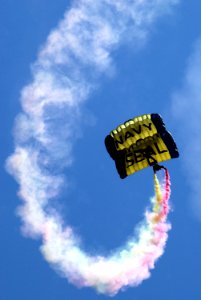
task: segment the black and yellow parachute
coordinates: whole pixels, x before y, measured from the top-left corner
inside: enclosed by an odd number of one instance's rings
[[[118,173],[122,179],[136,172],[149,166],[153,166],[157,169],[158,163],[174,158],[178,158],[179,154],[177,147],[170,133],[166,130],[164,122],[159,114],[145,114],[131,119],[120,125],[116,129],[112,130],[110,134],[106,136],[105,143],[107,150],[110,155],[115,162]]]

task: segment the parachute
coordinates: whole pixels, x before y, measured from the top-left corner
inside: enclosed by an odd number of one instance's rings
[[[154,113],[152,114],[147,114],[133,118],[120,125],[115,129],[111,131],[109,135],[106,136],[105,141],[105,145],[108,152],[111,157],[115,162],[117,171],[122,179],[136,172],[149,166],[153,166],[154,172],[164,167],[158,165],[160,162],[179,157],[179,153],[175,142],[171,134],[167,131],[163,120],[159,114]]]

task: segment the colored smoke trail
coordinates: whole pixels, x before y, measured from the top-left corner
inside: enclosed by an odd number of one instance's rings
[[[155,196],[152,200],[152,210],[145,213],[145,219],[138,231],[138,238],[134,237],[130,239],[124,247],[115,252],[110,257],[92,256],[86,254],[80,249],[71,229],[64,230],[52,221],[46,224],[46,228],[43,245],[41,249],[46,259],[62,272],[70,281],[78,286],[94,287],[100,293],[105,293],[111,295],[116,294],[122,287],[129,286],[136,286],[146,279],[150,276],[150,270],[154,268],[155,261],[163,254],[167,238],[167,233],[171,226],[166,222],[169,209],[168,201],[170,196],[170,179],[167,169],[166,171],[165,182],[161,186],[156,175],[154,175],[155,191]]]
[[[69,167],[73,160],[72,149],[77,133],[76,129],[80,124],[82,113],[82,106],[96,86],[98,75],[108,72],[112,63],[111,53],[119,45],[130,38],[136,43],[140,40],[144,40],[150,27],[158,17],[169,11],[179,1],[175,0],[104,0],[100,1],[90,0],[81,0],[75,2],[60,24],[49,36],[46,43],[40,51],[37,62],[32,66],[33,77],[32,82],[22,90],[21,99],[23,112],[17,117],[15,131],[15,153],[7,160],[7,169],[16,179],[20,186],[19,195],[23,202],[18,211],[23,223],[23,230],[26,235],[42,238],[43,242],[41,249],[47,260],[51,263],[72,282],[85,286],[95,286],[99,291],[112,294],[116,292],[123,286],[136,285],[149,276],[149,269],[153,267],[154,261],[162,254],[166,239],[169,225],[164,222],[168,211],[167,201],[169,196],[167,183],[167,191],[161,190],[156,177],[156,193],[157,205],[154,201],[154,211],[146,214],[145,224],[141,228],[139,234],[139,241],[130,240],[127,245],[108,258],[100,257],[90,257],[82,251],[70,227],[64,228],[63,221],[59,215],[51,210],[51,200],[59,195],[64,180],[62,173],[63,169]]]

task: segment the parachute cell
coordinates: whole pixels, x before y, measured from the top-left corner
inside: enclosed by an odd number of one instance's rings
[[[180,156],[174,140],[170,133],[166,130],[164,122],[159,114],[145,114],[131,119],[120,125],[116,129],[112,130],[110,134],[106,136],[105,143],[107,150],[111,157],[115,162],[118,173],[122,179],[136,172],[149,166],[153,166],[158,163]]]

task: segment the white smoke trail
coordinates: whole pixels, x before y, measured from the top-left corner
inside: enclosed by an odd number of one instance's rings
[[[114,293],[123,285],[131,284],[136,285],[149,276],[149,271],[145,268],[143,273],[131,278],[130,261],[128,247],[116,254],[106,261],[88,256],[80,249],[77,241],[74,237],[71,228],[63,228],[63,222],[59,215],[51,213],[48,207],[50,200],[58,195],[63,182],[61,170],[72,163],[72,151],[73,141],[76,134],[76,129],[72,133],[72,129],[78,123],[82,104],[89,96],[96,82],[97,75],[107,71],[111,64],[111,51],[125,39],[129,31],[134,41],[145,38],[150,25],[155,21],[157,17],[169,11],[179,1],[175,0],[107,0],[98,1],[92,0],[81,0],[75,2],[57,27],[49,36],[46,43],[39,53],[38,59],[32,68],[33,78],[32,82],[22,90],[21,100],[23,113],[17,117],[15,132],[16,144],[15,153],[7,160],[7,169],[16,179],[20,185],[19,194],[24,203],[19,209],[19,213],[23,221],[23,229],[27,235],[42,237],[44,243],[41,249],[47,260],[58,267],[71,281],[76,282],[78,273],[82,275],[83,285],[96,285],[96,279],[97,269],[100,274],[98,285],[98,291]],[[162,254],[162,248],[167,237],[168,226],[164,224],[161,236],[160,247],[152,246],[149,253],[155,252],[155,260]],[[116,282],[111,286],[105,287],[113,276],[106,271],[111,270],[115,275],[122,270],[118,267],[124,263],[125,268],[123,284]],[[141,228],[141,242],[145,244],[153,237],[147,232]],[[142,257],[138,254],[136,259],[133,263],[137,267],[142,261]],[[85,282],[87,277],[86,270],[93,275],[91,281]],[[149,260],[152,268],[155,261]],[[134,251],[138,252],[137,244]]]
[[[200,131],[201,109],[201,43],[201,39],[199,39],[194,46],[193,52],[190,57],[188,61],[188,65],[185,73],[185,77],[181,89],[174,93],[172,101],[172,109],[175,119],[177,122],[177,129],[181,138],[180,142],[184,150],[181,157],[183,161],[187,176],[192,189],[192,193],[191,198],[193,201],[193,210],[197,217],[201,220],[201,191],[200,187],[201,177],[201,167],[200,169],[201,161],[201,138]]]

